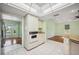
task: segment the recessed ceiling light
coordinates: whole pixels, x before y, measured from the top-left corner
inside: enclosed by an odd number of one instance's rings
[[[71,12],[74,12],[74,10],[71,10]]]

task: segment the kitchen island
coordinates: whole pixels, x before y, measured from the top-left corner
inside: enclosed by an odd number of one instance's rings
[[[65,35],[63,36],[64,40],[64,51],[65,49],[64,54],[70,55],[71,53],[71,42],[73,42],[77,44],[79,44],[79,35],[73,34],[68,34],[70,35]]]

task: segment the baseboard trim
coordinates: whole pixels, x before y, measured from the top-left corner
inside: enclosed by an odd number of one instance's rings
[[[31,50],[36,48],[45,43],[44,41],[43,43],[39,44],[39,45],[34,47],[30,49],[28,49],[25,47],[24,47],[27,51],[31,51]]]

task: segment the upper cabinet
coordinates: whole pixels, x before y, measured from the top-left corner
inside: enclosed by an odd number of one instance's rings
[[[25,15],[25,22],[24,20],[25,26],[25,30],[27,31],[28,29],[28,32],[34,31],[45,32],[46,30],[45,31],[46,27],[46,22],[42,20],[39,20],[39,18],[31,15],[27,15],[26,17]]]
[[[46,22],[43,20],[39,20],[39,29],[38,27],[39,32],[45,32],[46,30]]]
[[[27,20],[26,18],[27,22],[27,26],[29,31],[38,31],[38,18],[34,16],[30,15],[27,15]]]

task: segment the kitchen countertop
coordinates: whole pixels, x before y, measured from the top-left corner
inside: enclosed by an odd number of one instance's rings
[[[46,32],[38,32],[38,34],[44,34]]]
[[[74,34],[70,34],[68,35],[64,35],[64,37],[68,38],[75,41],[79,42],[79,35]]]

